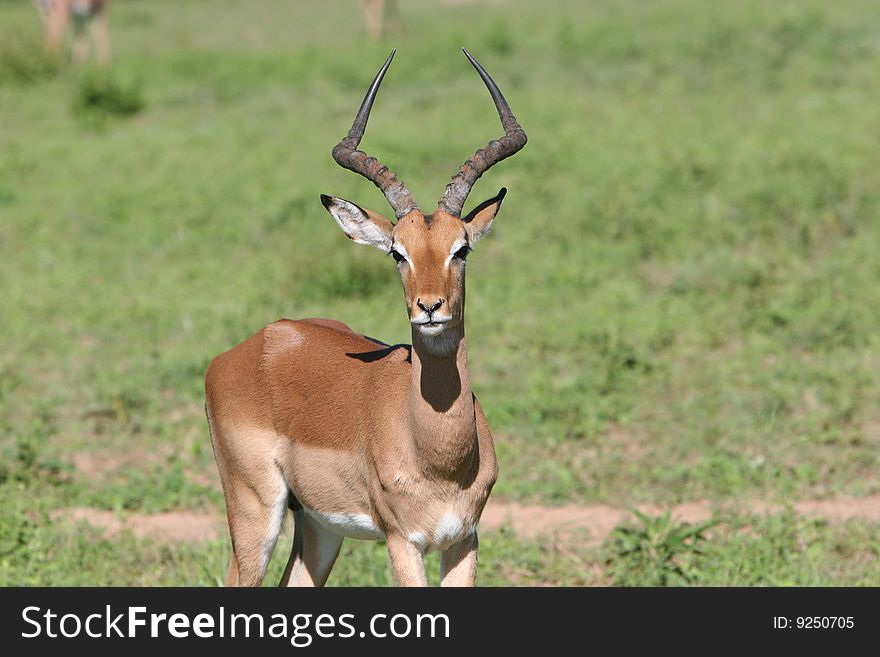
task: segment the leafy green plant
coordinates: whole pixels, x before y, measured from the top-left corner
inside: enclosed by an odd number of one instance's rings
[[[124,78],[106,70],[93,69],[85,72],[78,81],[75,90],[73,102],[73,110],[76,115],[88,121],[101,123],[111,118],[128,116],[140,112],[145,105],[141,85],[132,78]]]
[[[669,512],[653,517],[634,510],[638,523],[617,526],[605,544],[606,555],[605,559],[613,584],[623,586],[678,586],[692,584],[696,579],[698,558],[704,553],[703,548],[706,530],[718,523],[714,521],[698,524],[674,522]]]

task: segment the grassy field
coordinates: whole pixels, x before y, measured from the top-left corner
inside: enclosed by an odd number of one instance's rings
[[[494,495],[523,503],[632,505],[763,500],[774,503],[880,494],[880,93],[880,14],[869,0],[704,3],[696,0],[529,2],[525,0],[401,2],[404,34],[378,43],[367,41],[354,0],[314,3],[279,0],[116,0],[110,15],[115,64],[107,74],[46,63],[40,56],[39,20],[30,2],[0,1],[0,584],[217,584],[230,552],[225,540],[178,544],[107,535],[49,514],[60,508],[87,507],[130,513],[223,509],[203,409],[203,374],[209,360],[279,317],[331,316],[383,341],[410,341],[396,271],[377,251],[350,245],[320,205],[319,193],[335,194],[387,213],[385,201],[370,183],[334,164],[329,151],[347,130],[368,82],[393,45],[400,49],[378,99],[363,146],[401,175],[423,207],[431,207],[462,160],[501,132],[490,99],[458,48],[466,45],[497,79],[529,137],[528,147],[481,178],[470,202],[510,189],[493,234],[469,259],[468,336],[473,382],[499,444],[501,474]],[[880,527],[868,521],[833,523],[785,514],[720,516],[706,529],[638,517],[597,547],[495,531],[482,536],[481,584],[880,584]],[[384,584],[389,580],[381,545],[347,544],[331,584]]]

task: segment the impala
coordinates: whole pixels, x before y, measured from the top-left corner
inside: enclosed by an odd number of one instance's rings
[[[371,39],[375,41],[381,38],[386,31],[386,19],[391,32],[398,34],[401,32],[401,27],[399,11],[396,0],[359,0],[363,11],[366,28]]]
[[[110,0],[35,0],[43,19],[46,34],[45,49],[50,56],[57,56],[61,46],[67,26],[72,20],[73,24],[73,47],[74,61],[81,63],[87,58],[89,46],[85,32],[88,25],[94,42],[97,61],[102,65],[107,65],[110,60],[110,45],[107,15],[107,5]]]
[[[474,585],[477,557],[477,524],[498,472],[493,442],[483,411],[471,390],[464,330],[465,272],[467,253],[489,230],[506,190],[462,216],[463,205],[474,183],[491,166],[521,149],[527,140],[501,92],[482,66],[464,49],[491,94],[505,132],[464,163],[448,185],[434,213],[424,214],[397,175],[358,148],[377,92],[394,55],[393,51],[375,77],[347,135],[332,151],[336,163],[369,179],[381,190],[395,212],[396,223],[342,198],[321,195],[322,203],[348,238],[390,254],[401,276],[412,335],[412,345],[387,345],[359,334],[341,322],[325,319],[279,320],[212,361],[206,374],[206,410],[225,498],[233,549],[226,585],[260,586],[287,508],[294,510],[294,543],[281,585],[322,587],[336,559],[344,537],[386,540],[392,571],[399,586],[426,585],[423,557],[426,551],[441,550],[441,581],[444,586]]]

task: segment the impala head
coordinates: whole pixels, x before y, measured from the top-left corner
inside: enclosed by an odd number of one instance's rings
[[[333,149],[333,158],[343,167],[363,175],[382,191],[395,213],[396,224],[377,213],[340,198],[322,195],[321,200],[342,230],[353,241],[379,248],[393,258],[402,278],[408,314],[415,332],[429,340],[461,325],[463,318],[465,262],[470,249],[488,232],[506,194],[506,188],[462,217],[464,203],[474,183],[491,166],[521,149],[526,144],[526,137],[497,86],[478,62],[464,49],[465,54],[485,83],[494,101],[506,134],[479,150],[463,164],[448,185],[433,214],[424,214],[416,204],[411,194],[395,174],[377,160],[356,148],[363,136],[375,96],[395,53],[391,54],[371,84],[348,135]]]

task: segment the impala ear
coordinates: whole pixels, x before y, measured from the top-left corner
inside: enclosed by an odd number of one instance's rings
[[[387,252],[391,249],[392,240],[393,224],[380,214],[364,209],[349,201],[339,198],[321,194],[322,205],[328,210],[347,237],[358,243],[373,246]]]
[[[470,244],[473,245],[490,231],[494,219],[507,192],[506,188],[502,188],[496,196],[480,204],[475,208],[463,219]]]

